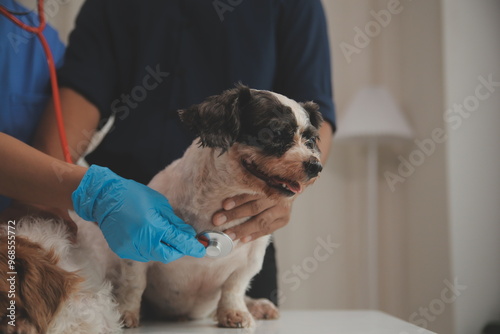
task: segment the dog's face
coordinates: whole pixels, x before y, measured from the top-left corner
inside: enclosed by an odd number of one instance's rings
[[[322,168],[319,158],[320,154],[317,144],[319,127],[323,120],[316,104],[312,102],[298,103],[282,95],[267,91],[257,91],[241,85],[219,95],[210,97],[200,104],[179,112],[182,121],[200,137],[201,146],[221,149],[221,153],[227,153],[231,160],[237,161],[239,170],[244,176],[242,180],[250,183],[259,183],[264,186],[266,192],[290,196],[301,193],[306,186],[314,182]]]

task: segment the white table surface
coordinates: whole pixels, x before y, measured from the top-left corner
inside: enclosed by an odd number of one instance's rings
[[[351,311],[324,310],[320,311],[281,311],[281,318],[277,320],[258,321],[255,329],[238,329],[218,328],[215,322],[209,319],[198,321],[171,323],[147,323],[138,328],[125,330],[123,334],[156,334],[163,333],[186,334],[220,334],[343,334],[429,334],[433,333],[381,312],[375,311]]]

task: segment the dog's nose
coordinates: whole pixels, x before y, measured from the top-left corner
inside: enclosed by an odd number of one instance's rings
[[[316,157],[312,157],[308,160],[303,162],[304,168],[305,170],[307,175],[310,179],[316,177],[322,170],[323,169],[322,165],[319,160]]]

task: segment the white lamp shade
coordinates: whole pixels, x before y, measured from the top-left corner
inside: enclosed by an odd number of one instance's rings
[[[414,137],[413,131],[391,95],[387,89],[380,87],[366,87],[359,91],[347,109],[343,118],[339,120],[338,129],[335,135],[335,141],[366,141],[376,139],[379,141],[391,141],[394,139],[410,139]]]

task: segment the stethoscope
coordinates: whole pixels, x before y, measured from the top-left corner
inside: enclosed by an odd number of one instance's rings
[[[206,257],[216,258],[220,258],[230,254],[234,246],[233,240],[226,234],[222,232],[216,231],[205,231],[198,234],[197,237],[198,241],[204,245],[206,249]]]
[[[18,26],[28,32],[35,34],[41,43],[48,62],[53,100],[59,136],[64,156],[66,162],[72,163],[72,159],[69,150],[64,124],[61,107],[59,89],[56,73],[56,68],[52,52],[43,32],[46,26],[46,22],[43,7],[43,0],[38,0],[37,4],[39,23],[38,27],[28,25],[19,20],[15,15],[20,13],[15,13],[0,5],[0,13],[2,14]],[[226,256],[232,251],[234,244],[232,239],[225,233],[217,231],[205,231],[198,234],[196,237],[200,243],[204,245],[206,249],[206,256],[212,258],[218,258]]]

